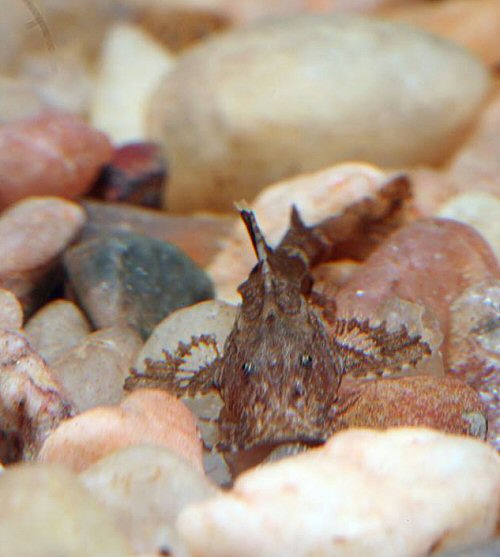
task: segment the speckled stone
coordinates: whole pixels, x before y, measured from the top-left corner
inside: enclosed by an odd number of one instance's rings
[[[143,338],[147,338],[156,324],[173,310],[213,297],[213,289],[210,279],[194,262],[175,246],[140,235],[124,232],[105,238],[96,238],[81,243],[67,251],[64,258],[65,267],[74,292],[96,328],[103,328],[115,325],[130,325],[136,328]]]

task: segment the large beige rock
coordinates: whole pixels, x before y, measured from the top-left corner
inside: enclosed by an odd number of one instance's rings
[[[253,469],[237,479],[232,491],[201,503],[191,505],[182,511],[177,522],[179,533],[191,557],[311,556],[420,557],[431,552],[463,546],[493,537],[499,520],[500,502],[500,458],[495,450],[483,442],[423,429],[402,428],[381,432],[353,430],[336,435],[322,448]]]
[[[0,477],[0,552],[1,557],[88,557],[130,557],[132,552],[125,539],[120,535],[111,518],[73,475],[61,467],[44,465],[22,464],[7,469]]]
[[[229,210],[234,200],[245,198],[250,201],[263,186],[288,176],[321,168],[339,161],[360,160],[391,166],[441,162],[452,150],[480,106],[488,87],[487,72],[480,62],[464,50],[444,40],[404,25],[353,16],[301,16],[236,30],[204,43],[181,56],[176,67],[165,79],[153,98],[149,113],[149,125],[152,136],[163,142],[171,173],[166,203],[174,212],[204,209]]]
[[[203,500],[215,494],[216,490],[199,471],[190,466],[185,460],[166,448],[152,445],[139,445],[118,450],[95,463],[80,475],[81,480],[114,519],[119,529],[132,545],[136,553],[171,551],[176,542],[175,521],[180,511],[190,503]]]

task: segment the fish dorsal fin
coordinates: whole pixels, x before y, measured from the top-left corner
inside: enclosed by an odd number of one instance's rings
[[[245,209],[239,209],[241,217],[244,222],[252,242],[253,247],[258,259],[258,261],[264,264],[268,263],[269,257],[273,250],[268,245],[258,225],[253,211]]]
[[[253,247],[257,257],[260,268],[260,272],[263,280],[264,291],[269,295],[273,292],[273,275],[270,262],[273,252],[272,248],[268,245],[260,228],[257,222],[255,215],[253,211],[245,208],[239,208],[240,215],[246,227],[252,242]],[[266,295],[266,301],[269,302],[270,298]]]

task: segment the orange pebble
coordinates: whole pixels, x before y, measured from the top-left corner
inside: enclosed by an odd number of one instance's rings
[[[175,397],[161,390],[153,389],[140,389],[125,397],[120,405],[94,408],[62,423],[47,439],[38,456],[38,461],[64,464],[75,472],[82,471],[101,458],[118,449],[128,446],[148,443],[165,446],[187,459],[199,470],[203,471],[202,456],[202,445],[197,430],[196,419],[187,407]]]

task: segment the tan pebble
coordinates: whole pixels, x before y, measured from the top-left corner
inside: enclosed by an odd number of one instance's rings
[[[0,215],[0,286],[12,291],[18,298],[24,307],[29,307],[36,302],[37,292],[48,278],[63,250],[77,234],[85,222],[85,215],[81,207],[72,202],[53,197],[32,197],[17,203]]]
[[[29,319],[24,328],[25,333],[31,344],[44,359],[50,364],[76,345],[90,333],[90,325],[82,312],[74,303],[60,298],[44,306],[34,315]]]
[[[89,410],[61,424],[46,441],[39,455],[40,462],[58,462],[77,472],[84,470],[94,462],[120,448],[133,445],[148,443],[165,446],[188,460],[198,470],[203,470],[202,461],[202,448],[198,433],[194,416],[177,398],[163,391],[150,389],[142,389],[134,392],[126,397],[119,406],[100,407]]]
[[[182,509],[190,503],[204,500],[216,494],[217,490],[200,471],[193,468],[183,459],[165,447],[149,445],[138,445],[121,449],[103,458],[85,470],[80,476],[83,483],[114,519],[121,532],[137,553],[172,550],[178,543],[174,528],[175,520]]]
[[[139,350],[142,346],[142,341],[138,333],[131,327],[116,327],[100,330],[86,336],[74,347],[63,354],[51,364],[51,371],[73,400],[78,411],[82,412],[94,407],[117,404],[123,399],[123,385],[126,378]]]
[[[59,466],[23,463],[8,468],[0,477],[0,538],[1,542],[0,555],[7,557],[63,556],[70,557],[132,557],[133,553],[124,536],[121,535],[112,518],[91,494],[85,489],[74,475]]]
[[[101,168],[111,157],[112,147],[105,135],[89,126],[74,116],[53,114],[19,122],[13,122],[0,128],[0,208],[4,208],[26,197],[36,195],[57,195],[68,198],[74,198],[85,192],[91,187]]]
[[[182,511],[177,522],[177,529],[189,555],[196,557],[253,557],[257,555],[299,557],[314,555],[329,557],[400,555],[411,557],[426,555],[430,552],[462,547],[494,537],[500,517],[500,457],[493,448],[478,440],[420,428],[395,428],[383,432],[361,429],[354,429],[334,435],[324,447],[255,468],[237,478],[232,490],[204,502],[192,504]]]
[[[23,310],[19,302],[14,294],[8,290],[2,289],[0,287],[0,329],[21,329],[23,322]]]

